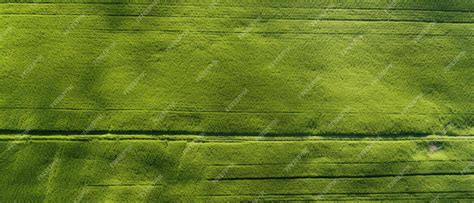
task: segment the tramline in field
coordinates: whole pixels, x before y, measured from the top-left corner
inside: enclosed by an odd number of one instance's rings
[[[292,1],[260,0],[233,1],[229,0],[30,0],[20,1],[0,0],[0,139],[0,201],[193,201],[330,200],[469,201],[473,199],[473,96],[474,0],[296,0]]]

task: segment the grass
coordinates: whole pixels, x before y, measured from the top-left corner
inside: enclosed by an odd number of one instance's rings
[[[170,0],[165,1],[133,0],[0,0],[0,172],[0,202],[23,201],[205,201],[318,200],[469,201],[474,199],[472,162],[473,152],[473,59],[474,0],[324,0],[260,1],[202,0],[198,1]]]
[[[19,135],[5,135],[0,142],[1,161],[0,168],[7,175],[0,178],[3,194],[0,200],[5,201],[21,200],[50,201],[65,201],[69,200],[90,201],[141,201],[212,200],[217,201],[266,199],[321,200],[342,200],[350,197],[354,200],[367,200],[380,198],[398,200],[436,199],[445,200],[474,198],[470,187],[473,183],[472,156],[473,140],[469,137],[450,138],[442,137],[433,137],[406,139],[380,140],[368,139],[362,140],[323,138],[309,138],[304,141],[292,137],[266,138],[248,137],[238,138],[190,136],[151,136],[125,135],[104,137],[100,136],[33,136],[26,138]],[[17,141],[7,141],[8,136]]]
[[[292,6],[280,8],[266,6],[254,7],[252,1],[238,6],[226,1],[210,9],[205,4],[191,5],[172,3],[158,6],[143,4],[2,4],[0,11],[2,15],[1,25],[11,29],[0,42],[3,58],[0,84],[2,91],[0,128],[20,131],[24,129],[53,130],[125,131],[132,130],[199,133],[204,132],[244,134],[259,133],[274,121],[278,123],[268,133],[305,134],[402,134],[413,133],[430,134],[444,132],[460,135],[472,134],[472,88],[468,82],[472,76],[471,64],[473,17],[469,10],[473,8],[468,1],[446,7],[433,8],[431,3],[419,3],[420,10],[406,10],[403,3],[394,5],[393,10],[385,11],[372,1],[365,1],[359,9],[348,3],[335,8],[320,5],[314,8]],[[469,11],[453,9],[461,6]],[[442,6],[448,2],[437,2]]]

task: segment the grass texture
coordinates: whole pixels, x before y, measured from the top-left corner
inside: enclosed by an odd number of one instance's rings
[[[473,2],[468,0],[444,1],[248,1],[102,1],[4,1],[0,5],[0,25],[3,29],[0,44],[0,129],[19,133],[25,129],[34,130],[125,132],[132,131],[194,134],[202,132],[244,134],[266,133],[295,135],[356,134],[370,135],[387,134],[423,134],[446,133],[456,135],[473,135],[473,89],[471,83],[473,76]]]
[[[473,103],[474,0],[176,0],[0,0],[0,202],[157,202],[196,201],[203,202],[303,200],[324,201],[368,201],[471,202],[474,198],[474,152]]]
[[[295,139],[290,137],[268,138],[215,136],[211,137],[193,136],[147,136],[133,135],[105,136],[34,136],[6,135],[0,137],[0,169],[4,175],[0,177],[1,201],[42,201],[55,202],[62,201],[91,202],[114,201],[233,201],[288,200],[344,200],[443,201],[467,201],[474,198],[473,142],[472,137],[460,137],[454,138],[438,137],[391,139],[350,139],[308,138]]]

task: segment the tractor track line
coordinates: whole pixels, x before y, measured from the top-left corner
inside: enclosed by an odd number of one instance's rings
[[[456,173],[424,173],[402,174],[404,175],[399,174],[395,174],[373,175],[368,175],[350,176],[346,175],[338,176],[290,176],[282,177],[284,176],[266,177],[239,177],[227,178],[225,177],[217,179],[217,182],[222,181],[231,181],[254,180],[287,180],[310,179],[359,179],[376,178],[399,177],[404,177],[435,176],[467,176],[474,175],[474,172],[468,172],[462,173],[458,172]],[[216,178],[207,178],[206,181],[212,181],[216,182]]]
[[[467,13],[474,12],[474,10],[466,9],[450,9],[442,10],[426,8],[403,8],[371,7],[343,7],[345,6],[337,7],[321,6],[317,7],[301,6],[272,6],[257,4],[253,4],[248,6],[230,5],[224,5],[216,4],[215,7],[230,8],[240,8],[244,9],[251,8],[257,8],[261,9],[264,8],[273,9],[277,8],[290,9],[304,9],[311,10],[313,9],[324,10],[328,9],[333,10],[349,10],[390,11],[416,11],[439,12],[456,12]],[[84,6],[98,5],[109,6],[126,7],[135,6],[139,6],[145,8],[151,4],[149,3],[130,3],[110,2],[106,3],[96,2],[89,2],[85,3],[81,2],[20,2],[0,2],[0,4],[27,5],[70,5],[77,6],[75,5]],[[161,3],[160,6],[165,6],[170,8],[179,7],[198,7],[207,8],[210,6],[207,4],[177,3],[171,4]]]
[[[317,21],[340,22],[373,22],[396,23],[404,22],[409,23],[426,23],[449,24],[473,24],[474,21],[450,21],[452,22],[429,20],[408,20],[388,18],[378,19],[363,19],[365,18],[358,19],[336,18],[264,18],[264,20],[287,21]],[[223,19],[248,20],[254,21],[256,18],[230,17],[217,17],[195,16],[155,16],[152,15],[148,16],[144,16],[144,18],[160,18],[193,19],[197,18],[202,19],[216,19],[214,20]],[[70,16],[72,15],[56,14],[20,14],[0,13],[0,16],[29,16],[33,17],[44,16]],[[87,16],[105,16],[114,17],[133,18],[140,17],[140,15],[129,15],[102,15],[88,14]]]

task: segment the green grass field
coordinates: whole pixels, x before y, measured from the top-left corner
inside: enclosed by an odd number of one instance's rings
[[[59,202],[72,200],[85,202],[108,201],[215,201],[294,200],[434,200],[444,201],[461,200],[466,201],[473,198],[474,170],[472,161],[474,140],[469,137],[448,138],[444,137],[410,138],[378,141],[373,139],[354,140],[350,139],[304,138],[281,137],[256,139],[252,137],[148,136],[131,136],[127,135],[111,136],[5,136],[0,137],[0,150],[2,154],[0,161],[0,170],[7,175],[0,178],[3,194],[0,200],[7,201],[15,200]]]
[[[0,202],[45,201],[49,202],[160,201],[358,200],[472,201],[474,197],[473,161],[474,157],[474,85],[474,0],[464,0],[154,0],[0,0],[0,172]]]

